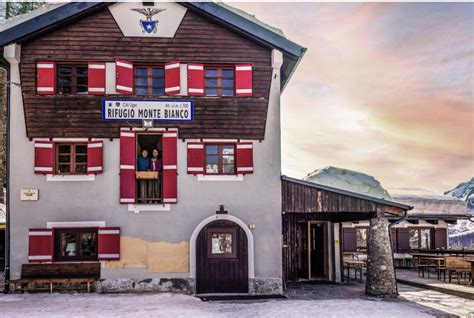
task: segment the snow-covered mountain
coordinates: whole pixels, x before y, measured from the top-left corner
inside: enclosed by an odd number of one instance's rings
[[[446,192],[445,191],[445,195],[453,196],[454,197],[459,198],[467,202],[467,211],[472,215],[474,215],[474,176],[470,181],[461,183],[453,189]]]
[[[470,249],[474,249],[474,222],[467,220],[460,220],[454,225],[450,226],[449,231],[449,236],[450,246],[458,248],[462,247]],[[454,197],[459,198],[467,202],[467,212],[474,216],[474,176],[470,181],[461,183],[453,189],[445,192],[445,196],[446,195]]]

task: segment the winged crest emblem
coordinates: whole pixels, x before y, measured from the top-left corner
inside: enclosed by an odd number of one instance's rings
[[[132,10],[139,13],[144,15],[146,19],[147,20],[140,20],[140,25],[142,29],[143,33],[155,33],[157,32],[157,28],[159,21],[157,20],[152,20],[153,16],[161,12],[166,10],[167,9],[147,8],[134,8],[130,10]]]

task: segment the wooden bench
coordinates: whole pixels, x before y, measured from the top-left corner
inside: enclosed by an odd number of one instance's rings
[[[448,274],[449,283],[451,283],[453,274],[457,274],[456,275],[459,285],[460,281],[460,277],[464,275],[470,275],[471,269],[470,263],[466,261],[463,257],[454,257],[450,256],[445,258],[445,265],[439,268],[439,280],[442,272],[444,275],[444,281],[446,281],[446,271]]]
[[[95,283],[100,277],[100,262],[94,262],[92,263],[66,263],[44,264],[22,264],[21,277],[22,278],[8,281],[12,286],[14,291],[48,291],[52,293],[56,290],[72,290],[76,291],[85,288],[89,294],[91,290],[91,285]]]

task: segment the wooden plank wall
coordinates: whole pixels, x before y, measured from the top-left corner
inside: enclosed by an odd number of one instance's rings
[[[204,18],[196,13],[188,10],[174,38],[150,38],[124,37],[108,9],[104,10],[58,29],[22,45],[20,69],[24,104],[27,134],[28,138],[63,137],[116,138],[120,135],[118,127],[129,124],[122,122],[104,122],[101,118],[101,100],[104,96],[73,95],[67,96],[40,96],[35,93],[36,61],[104,61],[112,62],[118,58],[134,62],[156,63],[174,61],[204,63],[253,63],[253,97],[206,97],[195,98],[195,121],[191,123],[178,123],[158,124],[162,127],[179,127],[179,138],[223,138],[264,139],[265,127],[271,78],[271,49],[255,42]],[[136,99],[136,96],[113,95],[113,97]],[[141,126],[141,122],[129,122],[134,126]]]
[[[298,243],[300,239],[299,223],[318,220],[338,222],[361,219],[368,219],[373,216],[373,212],[376,211],[377,204],[370,201],[319,189],[312,187],[295,183],[290,181],[282,180],[282,219],[283,245],[282,257],[283,275],[285,282],[297,281],[299,277],[298,271],[301,265],[299,262],[299,248]]]
[[[376,211],[377,204],[373,202],[350,196],[336,193],[284,180],[282,182],[282,211],[288,213],[330,212],[372,212]]]

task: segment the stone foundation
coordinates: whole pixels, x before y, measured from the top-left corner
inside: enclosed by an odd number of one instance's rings
[[[149,279],[102,279],[96,283],[96,291],[99,293],[111,293],[134,292],[172,292],[189,294],[193,294],[195,290],[195,280],[188,278],[151,278]]]
[[[283,288],[282,279],[273,279],[267,278],[269,279],[252,278],[254,279],[249,279],[249,294],[259,294],[263,295],[274,294],[279,294],[283,293]]]
[[[152,278],[148,279],[103,279],[97,282],[94,289],[99,293],[116,293],[139,292],[170,292],[190,294],[191,295],[195,293],[195,279],[187,278]],[[262,295],[279,294],[283,293],[282,279],[266,279],[254,278],[249,280],[249,294],[258,294]]]

